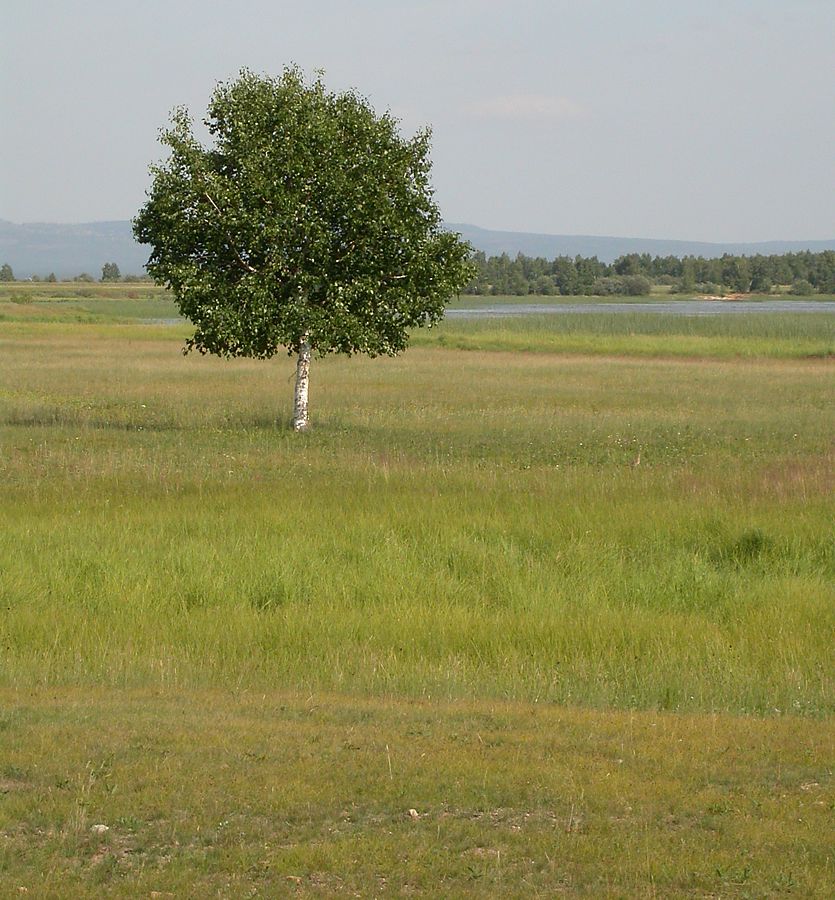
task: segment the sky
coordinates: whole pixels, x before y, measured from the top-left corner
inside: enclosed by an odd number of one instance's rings
[[[807,240],[835,238],[835,0],[314,0],[130,0],[0,0],[0,218],[16,222],[77,222],[131,218],[142,204],[149,184],[148,165],[164,155],[157,138],[173,107],[184,104],[201,119],[214,86],[245,69],[275,75],[292,62],[311,74],[320,69],[330,90],[358,90],[378,111],[396,114],[406,135],[430,124],[435,195],[445,220],[501,230],[716,241]]]

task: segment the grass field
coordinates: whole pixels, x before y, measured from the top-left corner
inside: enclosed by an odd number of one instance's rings
[[[223,362],[179,353],[187,327],[147,323],[174,317],[167,298],[137,285],[90,297],[0,298],[0,699],[0,893],[26,888],[36,896],[361,894],[663,896],[828,896],[835,873],[831,845],[835,754],[833,636],[833,318],[824,313],[706,319],[590,314],[486,323],[450,320],[397,360],[329,359],[313,363],[311,434],[289,433],[292,360]]]

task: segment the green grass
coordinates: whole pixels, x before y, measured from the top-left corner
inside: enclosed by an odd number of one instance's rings
[[[764,314],[760,313],[704,316],[690,316],[643,312],[585,312],[472,319],[448,319],[435,329],[415,333],[415,344],[421,346],[439,346],[463,350],[500,350],[601,355],[655,356],[784,358],[829,357],[835,355],[835,326],[831,313]]]
[[[537,893],[597,896],[824,895],[834,873],[825,835],[832,812],[833,704],[833,365],[806,352],[831,340],[829,318],[811,315],[733,318],[733,331],[679,335],[680,321],[638,322],[660,349],[644,357],[612,318],[592,320],[586,333],[530,320],[508,328],[498,345],[481,324],[448,322],[472,343],[468,353],[437,344],[433,333],[399,359],[316,360],[312,372],[313,431],[301,436],[289,432],[293,361],[228,361],[181,355],[184,325],[0,321],[0,836],[0,894],[26,887],[37,896],[130,896],[157,891],[196,896],[413,892],[454,896]],[[519,335],[546,343],[576,337],[603,342],[592,352],[508,352]],[[701,339],[702,353],[679,356],[678,339]],[[623,341],[633,349],[606,356],[605,340]],[[102,838],[89,831],[99,821],[112,827]]]
[[[89,283],[44,283],[19,282],[0,285],[0,322],[14,323],[51,322],[61,323],[134,322],[141,320],[171,319],[179,316],[176,304],[164,289],[145,283],[121,283],[111,284]]]
[[[39,281],[0,282],[0,301],[5,302],[15,298],[17,302],[57,301],[94,298],[103,299],[151,299],[167,296],[167,290],[148,281],[96,282],[68,281],[55,282]]]
[[[396,360],[325,360],[314,367],[314,432],[301,438],[286,431],[293,364],[184,358],[162,328],[34,325],[16,329],[3,348],[3,530],[1,539],[4,655],[0,674],[9,683],[81,681],[141,685],[174,678],[179,684],[301,684],[312,689],[545,699],[590,705],[824,714],[832,709],[830,467],[832,369],[825,361],[650,361],[417,349]]]
[[[799,358],[835,356],[835,331],[830,314],[818,313],[693,316],[598,311],[502,318],[449,319],[433,331],[416,330],[413,339],[415,346],[435,346],[467,350],[498,350],[591,355],[749,357]],[[0,322],[17,324],[68,323],[111,325],[174,321],[179,315],[175,302],[164,289],[146,284],[23,283],[0,285]],[[467,309],[483,306],[508,306],[557,303],[587,310],[600,302],[600,298],[578,297],[466,297],[452,301],[451,309]],[[646,303],[648,298],[605,298],[620,304]],[[181,341],[189,326],[183,325],[175,335]],[[805,300],[832,300],[819,295]],[[765,298],[753,298],[746,303],[757,304]]]
[[[800,720],[585,711],[539,704],[415,701],[280,692],[48,690],[1,692],[0,741],[0,895],[47,897],[274,897],[278,896],[621,897],[829,897],[834,876],[831,845],[833,729],[830,724]]]

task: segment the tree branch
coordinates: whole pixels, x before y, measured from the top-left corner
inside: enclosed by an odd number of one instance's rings
[[[351,242],[346,249],[344,254],[340,257],[334,259],[334,263],[338,264],[347,259],[350,254],[354,251],[355,247],[355,243]]]
[[[229,248],[235,255],[240,265],[247,271],[254,274],[258,272],[258,270],[245,261],[238,250],[235,247],[228,229],[224,229]],[[222,211],[214,200],[205,189],[202,194],[208,201],[221,219],[223,215]]]

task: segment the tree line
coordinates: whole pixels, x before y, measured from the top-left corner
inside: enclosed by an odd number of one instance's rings
[[[488,257],[483,251],[475,251],[471,257],[478,273],[463,290],[464,295],[616,295],[639,296],[648,294],[653,285],[665,285],[674,293],[699,293],[713,295],[727,293],[746,293],[767,294],[779,288],[796,295],[835,294],[835,251],[789,253],[777,255],[738,256],[727,254],[719,258],[660,256],[634,253],[623,255],[609,265],[595,257],[561,256],[551,260],[541,257],[529,257],[520,253],[511,258],[507,253]],[[150,280],[149,276],[121,275],[117,263],[104,263],[100,281],[107,282]],[[0,282],[16,281],[11,265],[5,262],[0,268]],[[72,280],[83,282],[96,281],[89,273],[82,273]],[[57,280],[53,272],[44,279],[33,275],[30,280],[53,282]]]
[[[139,276],[135,275],[122,275],[118,265],[112,261],[103,265],[100,281],[104,283],[113,282],[132,282],[151,281],[150,276],[144,274]],[[4,263],[0,268],[0,282],[13,282],[17,281],[10,263]],[[25,281],[55,283],[58,279],[53,271],[46,276],[32,275]],[[71,280],[77,282],[92,283],[97,280],[88,273],[84,272],[74,276]]]
[[[749,293],[767,294],[779,288],[800,295],[835,293],[835,251],[789,253],[777,255],[738,256],[726,254],[719,258],[660,256],[632,253],[621,256],[609,265],[596,258],[560,256],[552,260],[518,254],[514,258],[505,253],[490,257],[478,250],[472,257],[478,273],[463,291],[471,295],[645,295],[653,285],[666,285],[672,293],[700,293],[704,294]]]

